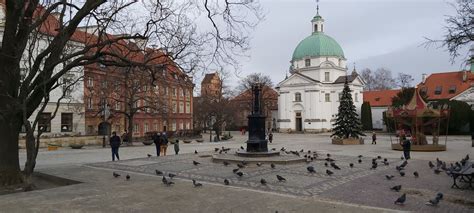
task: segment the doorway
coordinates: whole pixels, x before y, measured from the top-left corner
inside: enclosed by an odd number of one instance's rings
[[[296,112],[296,119],[295,117],[296,125],[295,129],[297,132],[301,132],[303,130],[302,127],[302,119],[301,112]]]

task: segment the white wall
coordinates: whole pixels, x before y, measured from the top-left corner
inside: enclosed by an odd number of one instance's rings
[[[386,126],[383,123],[383,112],[384,112],[389,108],[387,107],[371,107],[372,121],[372,125],[374,129],[377,129],[386,130]]]

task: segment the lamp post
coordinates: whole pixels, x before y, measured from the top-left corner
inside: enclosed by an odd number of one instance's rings
[[[209,116],[208,127],[209,125],[210,138],[210,142],[212,142],[212,128],[215,123],[215,115],[214,113],[210,113],[212,114]]]

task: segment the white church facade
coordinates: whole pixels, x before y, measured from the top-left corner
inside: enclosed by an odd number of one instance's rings
[[[291,75],[277,85],[278,97],[278,127],[280,132],[325,132],[331,130],[338,111],[340,93],[342,92],[346,78],[352,91],[352,98],[359,114],[363,100],[363,92],[364,82],[360,76],[354,71],[348,73],[345,56],[342,48],[334,39],[324,33],[324,19],[318,14],[311,20],[312,28],[312,34],[301,41],[295,49],[291,60],[290,71]]]

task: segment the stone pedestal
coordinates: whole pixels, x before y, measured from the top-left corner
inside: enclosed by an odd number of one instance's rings
[[[247,152],[267,152],[268,150],[267,142],[265,138],[265,120],[266,116],[261,115],[257,114],[252,114],[254,115],[249,115],[248,118],[249,138],[247,142]]]

